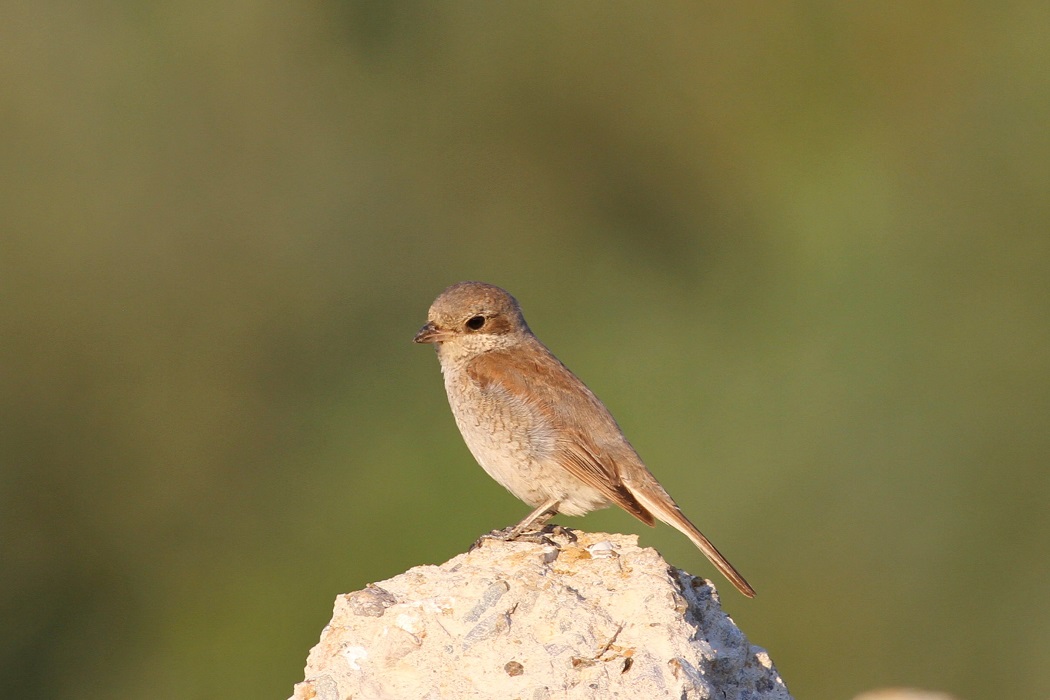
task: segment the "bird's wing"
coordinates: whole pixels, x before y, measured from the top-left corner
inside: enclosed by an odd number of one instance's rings
[[[543,423],[543,434],[554,437],[548,456],[581,482],[597,490],[610,500],[648,525],[654,525],[654,517],[622,483],[616,459],[639,459],[623,436],[611,415],[589,389],[544,347],[537,343],[537,352],[492,351],[478,356],[469,363],[467,370],[469,376],[492,400],[516,406],[527,406],[532,418]]]

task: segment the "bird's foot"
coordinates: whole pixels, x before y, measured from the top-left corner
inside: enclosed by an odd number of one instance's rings
[[[501,542],[514,541],[529,542],[537,544],[556,546],[554,542],[547,537],[543,530],[523,531],[519,531],[514,525],[500,530],[494,530],[479,537],[471,546],[468,551],[473,551],[479,548],[488,540],[503,541]]]
[[[578,539],[575,533],[572,529],[555,524],[551,524],[544,527],[543,531],[555,537],[563,537],[569,545],[574,545],[577,543]]]
[[[559,549],[563,548],[551,537],[564,537],[570,545],[577,543],[577,538],[573,531],[556,524],[549,524],[540,529],[521,531],[515,526],[505,528],[501,530],[494,530],[478,538],[467,551],[472,551],[482,546],[485,540],[510,541],[518,541],[551,546]]]

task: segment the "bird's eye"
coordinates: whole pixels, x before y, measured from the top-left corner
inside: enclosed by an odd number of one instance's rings
[[[478,330],[484,325],[486,320],[484,316],[480,315],[476,315],[467,320],[465,326],[471,330]]]

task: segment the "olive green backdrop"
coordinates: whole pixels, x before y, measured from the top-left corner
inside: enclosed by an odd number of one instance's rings
[[[726,608],[754,642],[767,647],[797,697],[834,700],[877,686],[907,684],[952,691],[962,698],[1043,697],[1050,682],[1050,506],[1050,46],[1047,2],[963,3],[551,3],[221,2],[5,3],[0,32],[0,683],[9,697],[284,698],[290,693],[339,593],[460,553],[479,533],[517,521],[527,510],[476,467],[453,425],[432,350],[410,342],[434,296],[455,280],[478,279],[504,285],[518,297],[535,332],[605,400],[653,471],[760,592],[749,602],[716,577]],[[677,565],[710,577],[714,571],[679,533],[606,510],[567,525],[638,533]]]

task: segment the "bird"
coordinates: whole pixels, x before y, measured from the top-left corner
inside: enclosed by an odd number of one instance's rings
[[[642,461],[603,402],[531,332],[517,300],[503,288],[483,282],[469,281],[452,284],[437,297],[429,309],[426,322],[414,337],[414,342],[435,346],[451,411],[469,451],[491,477],[534,510],[519,523],[503,532],[503,539],[512,540],[541,527],[557,513],[576,516],[615,504],[651,527],[658,519],[683,533],[742,594],[752,599],[756,591],[687,517]]]

